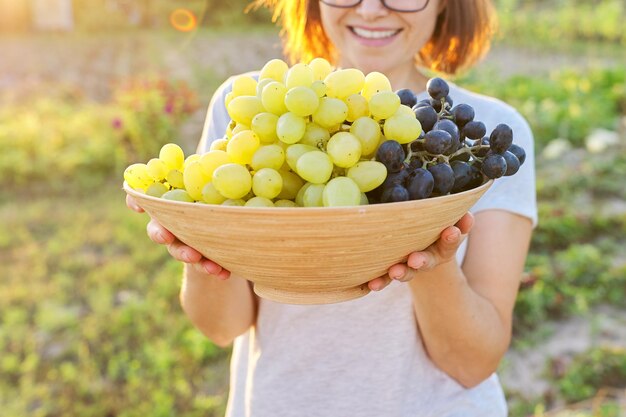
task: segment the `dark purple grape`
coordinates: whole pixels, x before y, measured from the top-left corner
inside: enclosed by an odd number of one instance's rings
[[[421,168],[422,166],[423,165],[421,160],[417,158],[410,160],[407,170],[410,172],[411,172],[418,168]]]
[[[424,149],[428,152],[432,154],[439,155],[444,153],[451,146],[453,139],[449,132],[442,130],[432,130],[427,132],[424,139]]]
[[[384,203],[396,202],[407,201],[409,200],[409,194],[407,190],[404,186],[400,185],[394,185],[389,188],[384,189],[381,196],[381,202]]]
[[[463,152],[465,153],[461,153],[450,158],[450,161],[457,161],[468,162],[470,159],[470,155],[471,154]]]
[[[502,154],[506,162],[506,166],[507,166],[504,176],[511,176],[515,174],[519,170],[520,166],[521,165],[519,160],[512,152],[508,151],[507,151]]]
[[[521,147],[515,144],[512,144],[508,149],[508,151],[512,153],[516,156],[519,161],[520,165],[522,165],[526,159],[526,155],[525,150]]]
[[[410,170],[407,168],[409,164],[403,164],[403,168],[396,172],[389,172],[385,180],[380,186],[375,189],[371,191],[366,193],[369,200],[372,201],[380,201],[381,199],[382,193],[385,189],[390,188],[395,185],[404,185],[409,175]]]
[[[442,195],[448,194],[451,190],[454,184],[454,173],[450,165],[443,163],[429,167],[428,169],[433,176],[434,182],[433,194]]]
[[[446,81],[438,77],[434,77],[436,78],[432,78],[428,81],[426,86],[428,94],[435,100],[440,100],[448,96],[449,92],[449,86]]]
[[[409,198],[412,200],[417,200],[427,198],[431,195],[434,187],[434,178],[430,171],[423,168],[417,168],[410,172],[406,188],[409,194]]]
[[[451,167],[454,173],[454,184],[451,191],[453,193],[455,193],[467,190],[467,185],[472,179],[472,172],[471,167],[468,163],[461,161],[451,161]]]
[[[471,172],[471,178],[465,189],[467,190],[475,188],[483,184],[484,180],[484,176],[480,169],[481,165],[476,163],[475,163],[470,166]]]
[[[396,172],[402,169],[404,160],[406,156],[403,148],[401,144],[394,140],[388,140],[381,144],[376,154],[376,160],[382,163],[386,166],[388,172]]]
[[[452,108],[451,112],[454,117],[455,124],[461,128],[474,119],[475,113],[474,109],[470,105],[462,103]]]
[[[417,98],[413,91],[409,89],[401,89],[395,92],[400,97],[401,103],[402,104],[411,107],[411,108],[416,105],[417,99]]]
[[[513,138],[513,134],[512,130],[508,125],[504,124],[499,124],[492,132],[489,139],[490,145],[491,150],[496,153],[501,154],[505,152],[512,144]]]
[[[484,147],[473,151],[474,156],[482,157],[486,156],[489,151],[489,147]],[[481,140],[476,142],[476,145],[484,146],[488,146],[489,144],[489,138],[484,136]]]
[[[430,106],[423,106],[414,108],[414,112],[416,117],[420,123],[423,131],[426,132],[430,131],[437,122],[438,120],[438,115],[434,108]]]
[[[411,142],[409,146],[412,152],[420,152],[424,150],[424,141],[422,140],[413,140],[415,141]]]
[[[482,160],[482,166],[481,170],[488,178],[493,179],[500,178],[506,173],[507,169],[507,164],[505,159],[502,155],[495,153],[490,153]]]
[[[448,119],[442,119],[437,122],[433,128],[434,129],[447,131],[451,136],[453,140],[459,142],[460,140],[460,133],[458,128],[455,123]]]
[[[463,135],[468,138],[476,140],[480,139],[486,135],[486,128],[483,122],[479,121],[470,121],[463,127],[462,131]]]
[[[414,110],[421,107],[432,107],[431,104],[431,99],[423,99],[415,104],[412,108]]]

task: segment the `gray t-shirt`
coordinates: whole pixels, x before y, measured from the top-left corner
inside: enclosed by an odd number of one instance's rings
[[[227,417],[478,417],[501,417],[507,415],[506,401],[496,373],[474,388],[467,390],[433,364],[424,349],[412,305],[412,297],[406,284],[393,282],[385,289],[358,299],[336,304],[307,306],[283,304],[260,298],[256,325],[235,340],[231,359],[231,381]],[[484,122],[489,133],[498,123],[508,123],[514,131],[514,142],[523,147],[527,154],[527,160],[516,175],[496,180],[494,184],[472,209],[473,213],[489,209],[501,209],[527,217],[535,225],[537,221],[533,142],[532,132],[523,117],[511,107],[497,100],[472,93],[451,83],[450,95],[455,103],[467,103],[474,107],[477,120]],[[207,151],[212,140],[223,137],[230,120],[223,103],[225,95],[231,90],[231,78],[215,94],[209,108],[199,151]],[[466,248],[465,242],[457,253],[458,260],[462,261]],[[426,98],[426,92],[421,92],[419,99]]]

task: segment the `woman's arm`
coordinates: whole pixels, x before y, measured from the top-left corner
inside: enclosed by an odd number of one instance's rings
[[[513,308],[530,241],[532,226],[530,219],[502,210],[485,210],[476,215],[472,225],[472,216],[465,216],[456,226],[446,229],[439,240],[425,251],[412,253],[406,264],[394,265],[389,271],[389,276],[402,281],[408,281],[413,296],[415,313],[424,345],[432,361],[441,369],[465,387],[472,387],[480,383],[496,370],[510,343]],[[463,266],[459,266],[454,255],[464,236],[470,230],[467,252]],[[385,283],[380,280],[370,283],[370,287],[382,287]]]

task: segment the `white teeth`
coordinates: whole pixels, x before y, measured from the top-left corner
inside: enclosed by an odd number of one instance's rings
[[[381,39],[390,37],[398,33],[400,30],[378,31],[372,31],[360,28],[354,27],[352,29],[354,33],[361,37],[371,39]]]

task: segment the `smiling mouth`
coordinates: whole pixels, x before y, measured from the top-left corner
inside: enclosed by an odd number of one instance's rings
[[[371,30],[350,26],[348,26],[349,30],[357,36],[364,39],[385,39],[390,38],[396,35],[402,31],[402,29],[390,30]]]

